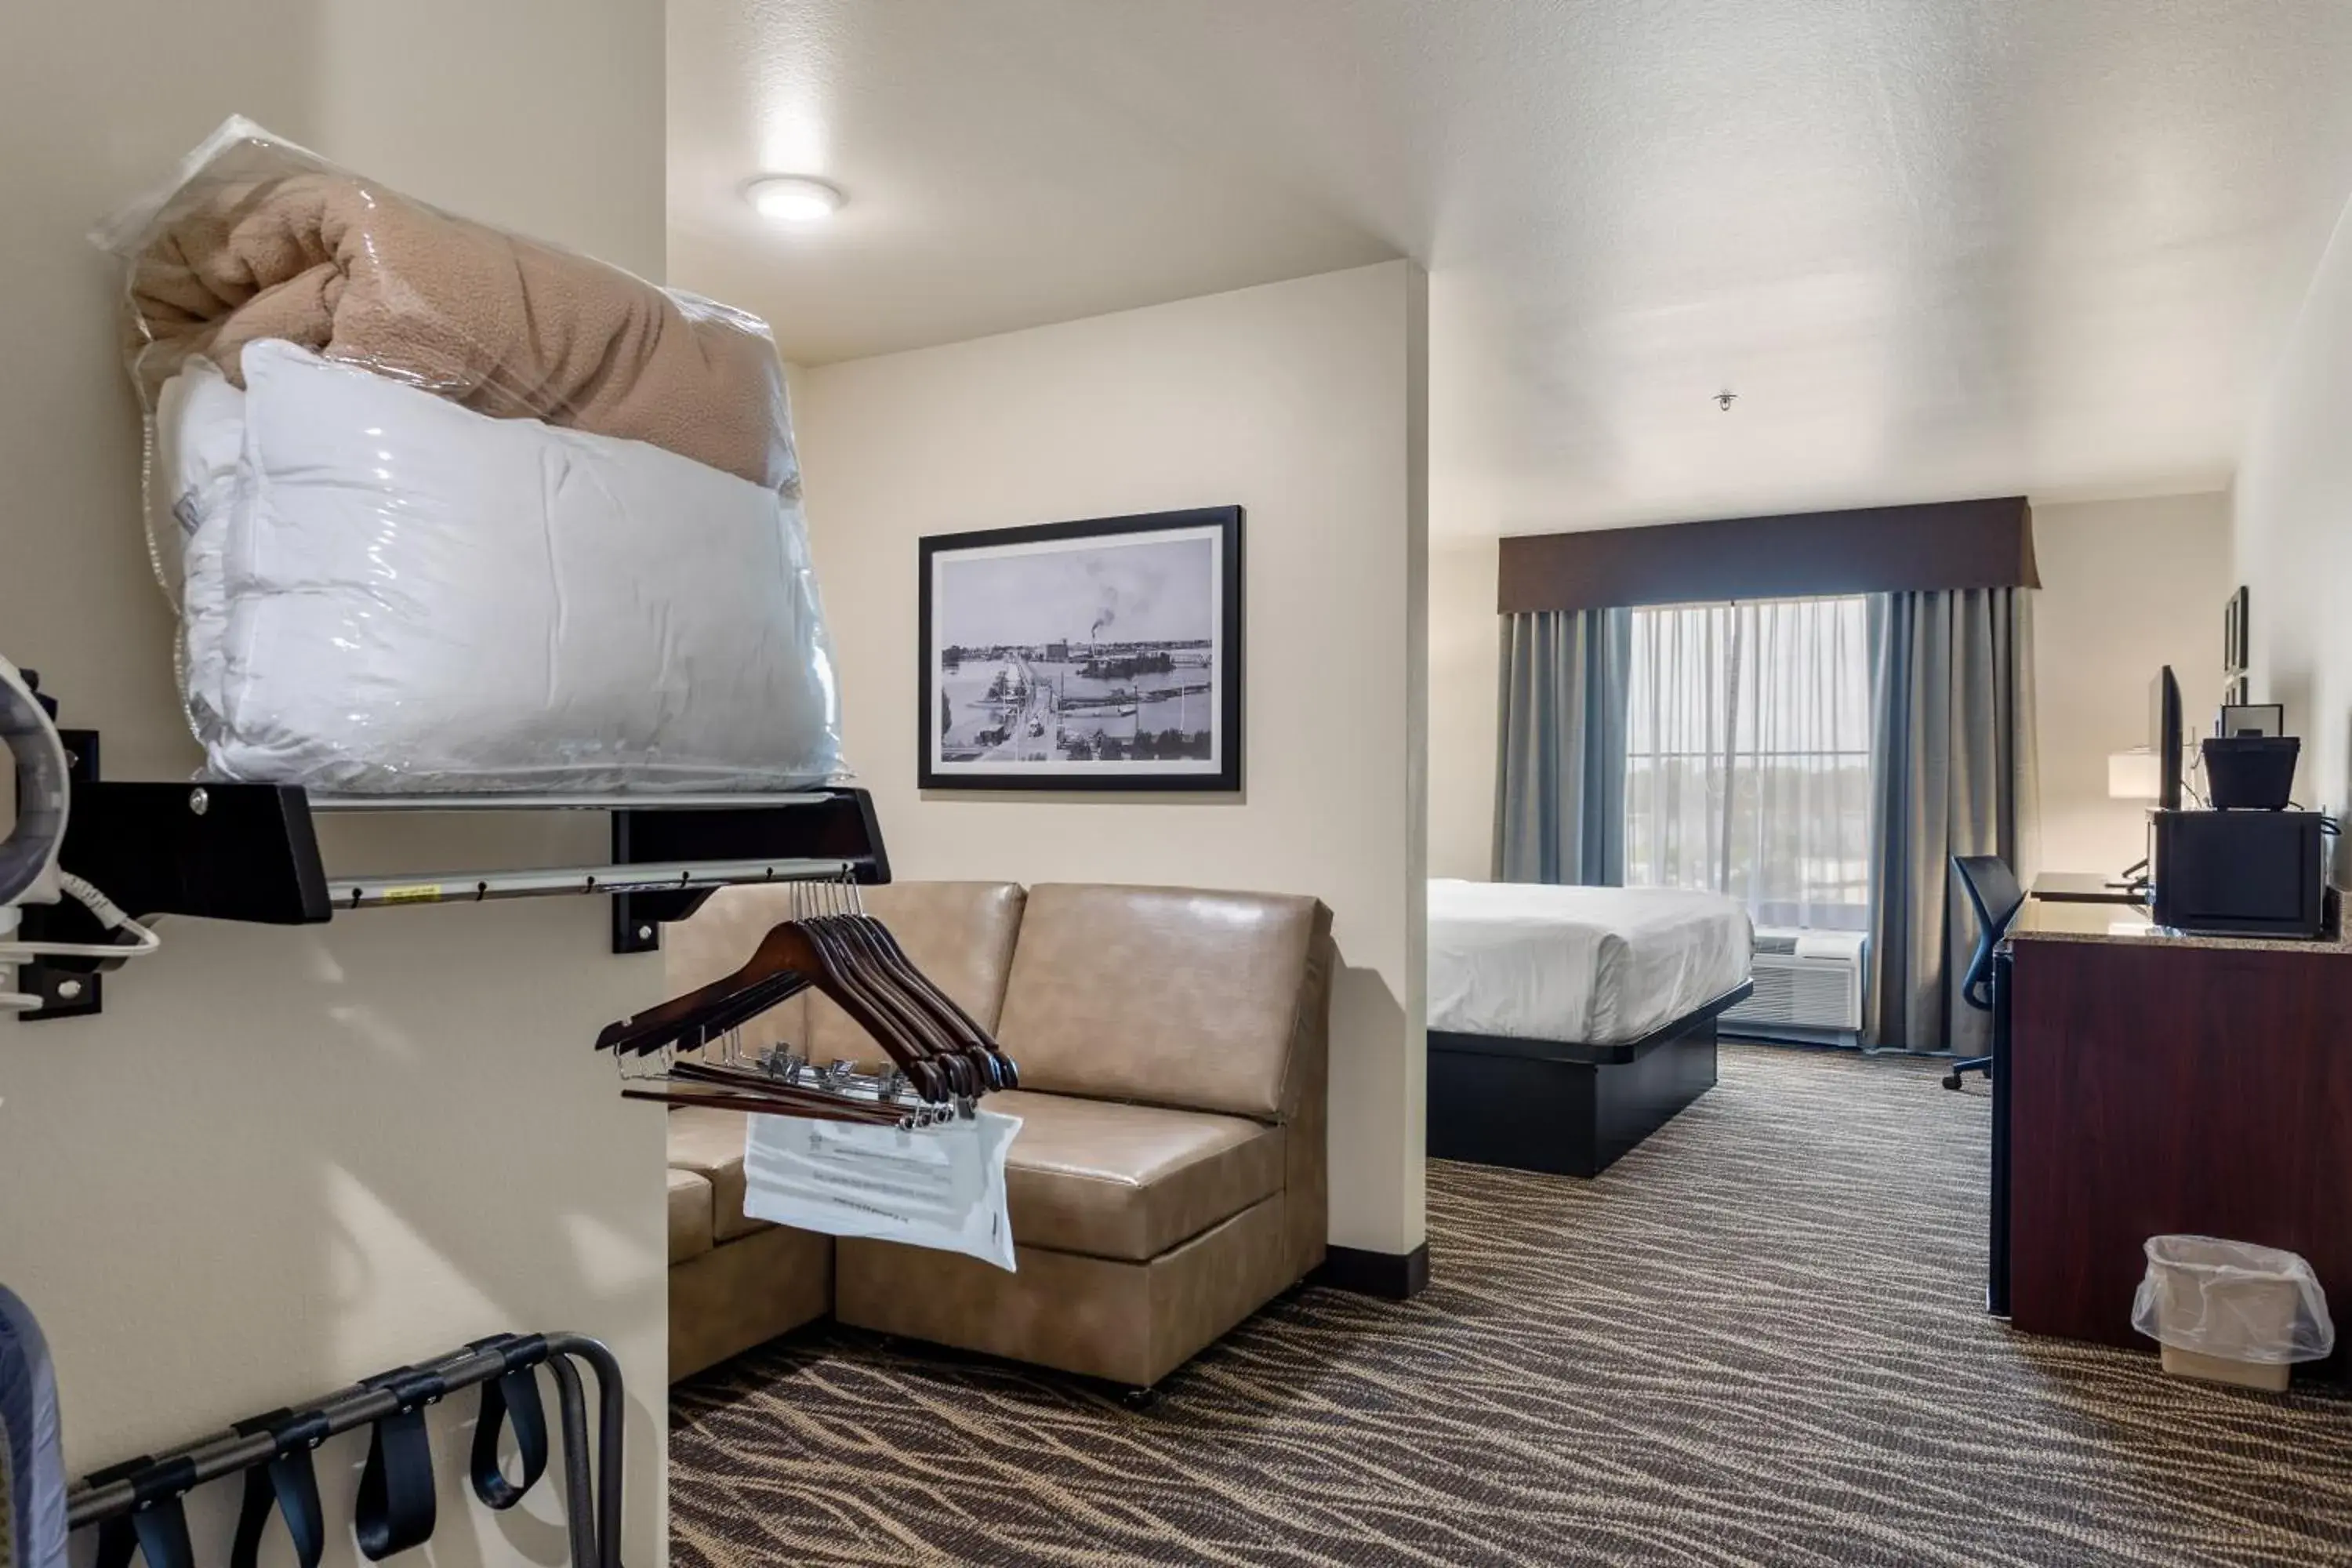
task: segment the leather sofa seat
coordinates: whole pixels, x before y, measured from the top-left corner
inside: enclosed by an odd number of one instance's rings
[[[1023,1245],[1142,1263],[1283,1189],[1285,1169],[1285,1130],[1244,1119],[1021,1091],[989,1096],[987,1109],[1023,1119],[1023,1125],[1008,1153],[1006,1177],[1009,1214],[1013,1233]]]
[[[705,1108],[669,1110],[670,1375],[681,1379],[829,1312],[835,1295],[835,1246],[831,1237],[748,1219],[743,1215],[743,1121],[740,1114]],[[1026,894],[1016,883],[925,882],[867,888],[863,894],[868,910],[884,920],[918,965],[986,1027],[996,1024]],[[720,889],[694,917],[667,927],[665,994],[679,994],[715,980],[743,963],[772,924],[793,918],[799,900],[793,889],[774,886]],[[831,1003],[806,992],[745,1025],[739,1047],[751,1056],[787,1044],[820,1060],[873,1054],[861,1031]]]
[[[672,1168],[685,1170],[705,1179],[712,1190],[712,1235],[714,1242],[724,1244],[768,1227],[768,1222],[749,1218],[744,1214],[745,1187],[744,1163],[746,1123],[743,1114],[734,1110],[685,1106],[669,1111],[667,1162]]]
[[[711,1185],[705,1178],[690,1171],[672,1167],[667,1171],[668,1184],[667,1199],[668,1262],[673,1266],[710,1251],[715,1244],[713,1194]]]

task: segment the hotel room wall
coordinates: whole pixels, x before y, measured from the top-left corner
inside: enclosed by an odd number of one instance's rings
[[[2352,805],[2352,442],[2346,438],[2346,410],[2352,407],[2352,207],[2347,209],[2311,283],[2252,424],[2232,490],[2233,550],[2237,578],[2250,588],[2252,697],[2285,704],[2287,728],[2303,739],[2296,799],[2340,816]],[[2352,884],[2352,867],[2338,838],[2336,881]]]
[[[666,1247],[661,1116],[617,1099],[611,1068],[588,1049],[596,1026],[658,995],[660,961],[612,957],[602,902],[583,900],[366,912],[303,930],[165,920],[162,952],[110,979],[100,1017],[0,1026],[0,1279],[39,1314],[57,1362],[68,1463],[79,1471],[166,1446],[499,1330],[565,1328],[602,1336],[618,1350],[631,1387],[629,1561],[656,1563],[665,1551]],[[170,611],[151,575],[140,525],[140,420],[119,355],[119,269],[83,242],[90,223],[158,177],[220,120],[236,110],[409,192],[660,276],[665,227],[663,7],[656,1],[220,0],[196,15],[157,0],[78,0],[0,7],[0,268],[10,280],[10,374],[0,385],[0,653],[39,669],[73,724],[100,728],[110,776],[184,780],[197,760],[173,688]],[[463,1476],[470,1398],[433,1412],[441,1493],[434,1560],[465,1566],[555,1563],[562,1550],[553,1484],[501,1516],[473,1503]],[[413,867],[599,854],[598,833],[509,822],[467,835],[412,820],[327,845],[331,866]],[[332,1563],[357,1563],[348,1524],[363,1436],[321,1453]],[[202,1550],[224,1550],[237,1493],[216,1485],[191,1500]]]
[[[1429,865],[1431,876],[1484,880],[1491,876],[1498,714],[1499,639],[1496,594],[1499,540],[1443,535],[1432,541],[1429,562]],[[1448,498],[1442,485],[1432,502],[1442,521]]]
[[[1328,901],[1345,967],[1334,1003],[1330,1152],[1333,1243],[1395,1254],[1423,1240],[1421,1073],[1425,813],[1422,792],[1425,502],[1421,464],[1426,279],[1413,265],[1397,262],[937,348],[805,369],[793,378],[814,548],[839,656],[848,758],[874,794],[898,877],[1129,882],[1300,891]],[[924,535],[1230,502],[1245,507],[1245,791],[1236,799],[917,790],[917,541]]]
[[[2147,742],[2148,684],[2168,663],[2179,678],[2190,727],[2208,721],[2220,696],[2223,606],[2231,588],[2229,497],[2219,492],[2033,507],[2035,544],[2042,584],[2035,603],[2035,665],[2042,868],[2116,872],[2145,854],[2147,803],[2114,800],[2107,795],[2107,756]]]

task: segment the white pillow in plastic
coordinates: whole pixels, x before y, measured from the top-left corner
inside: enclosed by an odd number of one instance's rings
[[[213,776],[356,794],[485,790],[647,791],[772,786],[822,781],[840,769],[831,658],[796,500],[656,447],[517,419],[498,419],[280,342],[248,344],[242,395],[205,366],[192,366],[159,401],[154,504],[171,509],[184,549],[184,693]]]

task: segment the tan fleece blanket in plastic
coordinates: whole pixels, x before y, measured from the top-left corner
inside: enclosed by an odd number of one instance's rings
[[[493,417],[531,417],[602,435],[646,441],[765,486],[783,485],[793,472],[779,361],[763,322],[719,305],[666,291],[595,260],[448,216],[353,176],[308,172],[209,186],[200,200],[164,214],[132,257],[128,298],[141,343],[132,358],[148,402],[190,354],[208,357],[240,386],[242,345],[271,337],[418,385]]]

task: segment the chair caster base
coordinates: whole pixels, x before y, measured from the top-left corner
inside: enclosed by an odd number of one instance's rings
[[[1944,1088],[1948,1090],[1959,1090],[1963,1086],[1963,1080],[1960,1074],[1954,1072],[1946,1075],[1941,1081]]]
[[[1159,1403],[1160,1392],[1157,1387],[1129,1387],[1121,1390],[1118,1395],[1118,1402],[1125,1410],[1139,1414],[1148,1413]]]

